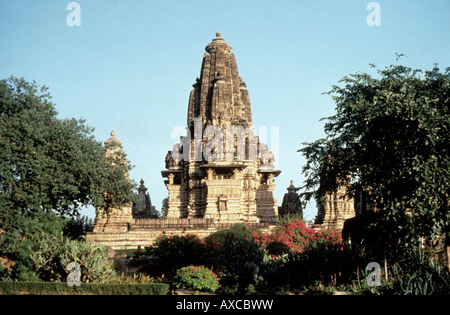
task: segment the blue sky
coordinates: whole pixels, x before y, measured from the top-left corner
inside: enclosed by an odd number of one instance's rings
[[[111,129],[115,129],[134,168],[129,175],[138,182],[143,177],[154,204],[160,210],[162,200],[167,194],[160,171],[164,169],[164,157],[178,139],[170,136],[174,127],[185,125],[189,93],[195,80],[199,76],[204,47],[214,38],[217,30],[233,48],[240,75],[247,84],[252,106],[254,126],[279,126],[279,169],[283,170],[276,180],[275,196],[280,204],[291,179],[299,186],[303,183],[301,168],[306,163],[298,151],[304,142],[311,142],[324,136],[321,118],[334,114],[334,104],[325,93],[345,75],[357,72],[373,72],[368,63],[382,67],[397,63],[395,53],[407,55],[398,62],[413,68],[431,69],[436,62],[442,70],[450,65],[450,0],[394,0],[376,1],[380,6],[381,25],[369,27],[366,20],[370,12],[366,8],[371,1],[359,0],[297,0],[293,1],[243,0],[213,1],[175,0],[143,1],[105,0],[76,1],[80,4],[81,26],[67,26],[67,0],[0,0],[0,79],[13,75],[48,86],[60,118],[85,118],[88,125],[95,127],[94,136],[100,141],[108,140]],[[315,204],[311,204],[305,210],[305,219],[313,219],[316,214]],[[93,216],[92,208],[82,214]]]

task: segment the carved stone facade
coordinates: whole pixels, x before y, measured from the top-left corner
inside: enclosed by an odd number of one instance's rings
[[[274,178],[281,172],[274,168],[274,157],[265,144],[261,143],[253,131],[250,101],[245,82],[239,77],[235,57],[230,47],[218,32],[215,38],[205,49],[200,76],[196,81],[190,94],[187,119],[187,136],[181,139],[166,156],[165,163],[166,169],[161,172],[168,191],[167,213],[165,219],[154,219],[155,210],[143,182],[138,190],[139,197],[136,203],[122,209],[114,209],[110,214],[104,214],[101,209],[97,209],[95,226],[93,232],[86,235],[90,242],[108,245],[115,249],[134,248],[151,245],[162,232],[168,235],[179,235],[185,233],[192,233],[203,237],[236,223],[244,222],[256,225],[263,230],[269,230],[276,221],[278,213],[277,200],[272,196],[275,187]],[[113,132],[110,139],[105,142],[105,147],[114,142],[116,150],[122,150],[121,144]],[[114,150],[106,153],[113,154]]]
[[[345,196],[346,192],[345,188],[341,187],[336,193],[326,195],[326,198],[324,202],[318,204],[318,212],[314,224],[314,228],[332,229],[336,229],[341,230],[343,226],[345,220],[355,217],[356,214],[355,209],[355,201]]]
[[[239,75],[235,58],[230,47],[218,32],[215,38],[205,49],[200,76],[196,81],[190,94],[187,119],[188,134],[166,155],[166,168],[161,174],[168,179],[164,182],[169,192],[167,218],[210,218],[222,222],[275,222],[277,215],[277,201],[273,198],[274,178],[281,172],[274,169],[274,157],[253,133],[250,100],[245,83]]]

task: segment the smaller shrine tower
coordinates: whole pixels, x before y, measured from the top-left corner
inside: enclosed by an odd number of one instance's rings
[[[287,189],[288,192],[284,195],[282,203],[282,205],[279,209],[279,216],[288,215],[292,215],[294,214],[299,216],[303,219],[303,213],[299,194],[297,192],[300,188],[295,187],[293,182],[295,181],[291,180],[290,185]]]
[[[133,219],[132,214],[132,203],[119,209],[114,208],[107,213],[105,213],[104,209],[98,208],[96,210],[96,215],[94,227],[93,232],[124,232],[128,231],[130,225]],[[105,153],[107,157],[114,155],[119,158],[124,157],[124,153],[122,145],[122,142],[118,140],[116,136],[116,133],[113,129],[110,134],[110,138],[104,142],[104,144],[106,151]],[[126,177],[129,181],[129,175],[127,171]]]

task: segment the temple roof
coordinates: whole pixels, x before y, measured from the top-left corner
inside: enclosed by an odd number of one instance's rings
[[[216,33],[216,38],[213,39],[211,43],[206,46],[205,49],[209,54],[216,52],[217,50],[221,50],[226,53],[230,53],[232,49],[230,45],[226,43],[224,39],[221,37],[221,33],[219,32]]]
[[[206,53],[204,54],[203,59],[200,76],[196,81],[190,94],[187,123],[189,127],[193,129],[194,119],[201,117],[204,126],[210,124],[222,126],[233,125],[239,125],[245,127],[252,125],[251,106],[248,92],[245,83],[239,75],[235,57],[231,50],[231,46],[221,37],[221,33],[218,32],[213,40],[205,47]]]

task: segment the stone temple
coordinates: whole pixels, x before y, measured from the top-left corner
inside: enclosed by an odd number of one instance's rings
[[[252,124],[252,114],[248,90],[245,83],[239,75],[235,57],[229,44],[228,45],[218,32],[215,39],[206,46],[201,68],[200,76],[193,85],[188,104],[187,123],[187,136],[181,139],[166,156],[166,170],[162,170],[162,176],[166,178],[165,184],[169,193],[167,218],[209,218],[223,223],[254,222],[266,222],[275,223],[278,209],[277,202],[273,197],[274,179],[281,171],[274,169],[274,157],[254,134]]]
[[[167,235],[190,233],[203,237],[236,223],[256,224],[264,230],[275,224],[278,214],[277,200],[272,196],[275,187],[274,178],[282,172],[275,169],[274,156],[254,132],[249,94],[245,83],[239,75],[235,57],[229,44],[228,45],[218,32],[211,43],[206,46],[201,67],[200,76],[193,85],[188,104],[186,133],[165,157],[165,170],[161,171],[168,194],[166,218],[162,219],[155,218],[155,212],[143,182],[139,188],[139,197],[136,204],[106,213],[96,208],[96,219],[93,232],[87,234],[87,239],[93,243],[105,244],[115,249],[149,246],[163,231]],[[120,142],[113,133],[104,146],[115,143],[114,150],[123,150]],[[116,151],[107,151],[108,155]]]
[[[354,217],[358,214],[355,209],[355,200],[346,196],[346,191],[345,187],[339,187],[339,189],[334,193],[327,194],[324,199],[325,199],[322,203],[318,203],[318,210],[317,215],[314,221],[314,225],[316,228],[329,229],[336,229],[341,230],[346,220]]]

